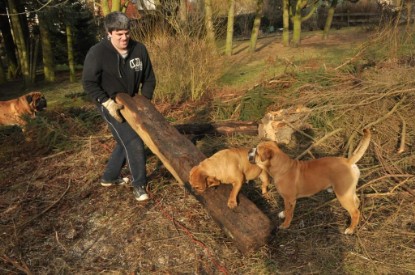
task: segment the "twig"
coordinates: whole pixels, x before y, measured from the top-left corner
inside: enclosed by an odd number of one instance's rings
[[[369,185],[373,184],[373,183],[386,178],[391,178],[395,179],[401,177],[405,177],[409,180],[411,178],[415,177],[414,175],[410,174],[388,174],[370,181],[364,184],[357,188],[357,192],[358,191],[368,186]]]
[[[68,252],[66,248],[64,246],[59,240],[58,232],[56,230],[55,232],[55,236],[58,244],[63,248],[65,252]]]
[[[375,151],[379,161],[382,165],[383,168],[390,174],[392,174],[391,170],[391,166],[397,170],[398,172],[402,173],[402,170],[398,167],[397,167],[395,163],[391,163],[391,165],[387,165],[385,165],[385,162],[382,155],[380,154],[379,149],[380,148],[378,144],[376,147],[375,145]],[[413,196],[415,196],[415,193],[410,189],[404,185],[403,185],[400,187],[409,193]],[[400,182],[399,181],[395,176],[393,179],[398,182]]]
[[[304,136],[312,140],[313,141],[315,141],[315,139],[311,136],[307,134],[303,131],[299,129],[294,125],[290,122],[284,119],[283,118],[282,122],[287,124],[289,126],[296,131],[300,133]]]
[[[378,193],[374,193],[364,194],[364,196],[369,198],[378,197],[390,196],[397,195],[406,194],[407,196],[407,192],[406,191],[404,192],[405,191],[396,192],[390,191],[392,192]]]
[[[375,121],[372,122],[365,126],[365,128],[369,129],[371,127],[381,122],[387,118],[395,112],[399,106],[406,98],[406,96],[403,96],[399,102],[395,104],[395,106],[387,113],[386,114]]]
[[[3,254],[0,258],[4,260],[6,262],[8,262],[14,266],[14,267],[28,275],[34,274],[30,271],[30,270],[26,263],[22,261],[22,263],[20,263],[15,260],[10,259],[7,255]]]
[[[314,143],[309,146],[305,151],[295,158],[298,159],[299,159],[306,154],[314,147],[320,144],[324,141],[331,136],[332,136],[337,133],[343,130],[342,128],[339,128],[327,134],[319,140],[318,140]]]
[[[47,156],[42,158],[42,160],[45,160],[56,157],[63,154],[69,152],[67,151],[62,151],[57,153],[56,153],[52,155]]]
[[[26,227],[24,226],[30,223],[44,214],[57,204],[65,195],[69,189],[71,185],[71,180],[69,180],[68,185],[66,189],[60,197],[53,203],[48,207],[45,209],[40,213],[29,220],[25,222],[20,226],[20,230],[24,230],[22,229]]]
[[[403,153],[405,151],[406,133],[406,122],[405,120],[399,112],[398,114],[402,121],[402,128],[401,135],[400,146],[397,152],[399,154]]]

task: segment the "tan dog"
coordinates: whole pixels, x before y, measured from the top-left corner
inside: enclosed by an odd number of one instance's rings
[[[205,191],[208,187],[216,186],[222,183],[231,184],[233,185],[227,204],[230,209],[237,207],[237,196],[244,182],[255,179],[259,177],[262,182],[262,189],[263,195],[267,190],[266,188],[269,183],[269,178],[266,172],[254,164],[251,164],[248,159],[248,153],[249,149],[245,148],[233,148],[219,151],[210,157],[204,160],[190,170],[189,182],[196,192],[201,193]]]
[[[369,146],[371,135],[370,130],[364,129],[364,136],[355,152],[350,158],[336,157],[327,157],[313,160],[305,161],[294,160],[281,151],[275,142],[269,141],[259,143],[257,147],[249,151],[249,161],[256,164],[268,172],[273,179],[276,187],[284,202],[284,210],[279,214],[279,218],[286,218],[280,228],[285,229],[289,227],[292,220],[294,210],[297,198],[305,197],[309,197],[322,190],[331,187],[335,193],[342,206],[347,210],[351,217],[351,225],[345,230],[344,234],[352,234],[360,219],[359,202],[356,193],[356,187],[360,174],[359,169],[355,163],[361,158]]]
[[[27,116],[31,118],[35,118],[36,112],[44,110],[46,108],[47,104],[45,97],[39,92],[32,92],[25,95],[21,96],[17,98],[6,101],[0,101],[0,125],[16,125],[22,127],[24,130],[24,126],[28,123],[24,120],[24,116]]]

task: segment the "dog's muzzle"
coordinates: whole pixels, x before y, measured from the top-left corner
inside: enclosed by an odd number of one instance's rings
[[[255,164],[256,163],[255,160],[256,153],[257,149],[255,148],[253,148],[249,150],[248,155],[248,159],[251,164]]]
[[[47,102],[45,97],[42,97],[38,99],[35,104],[35,107],[37,111],[43,111],[47,106]]]

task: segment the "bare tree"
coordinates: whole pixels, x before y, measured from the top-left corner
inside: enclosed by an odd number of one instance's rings
[[[25,85],[31,86],[32,82],[31,75],[30,76],[29,55],[28,50],[26,45],[28,45],[26,39],[27,36],[25,35],[24,30],[19,17],[19,12],[17,8],[18,1],[14,0],[8,0],[7,2],[13,31],[15,35],[14,40],[16,45],[20,63],[21,71],[24,79]]]
[[[251,35],[250,44],[250,52],[254,52],[256,47],[256,43],[257,41],[260,28],[262,13],[263,4],[263,0],[257,0],[256,11],[253,27]]]
[[[209,44],[215,45],[215,33],[212,16],[212,5],[211,0],[204,0],[204,9],[206,34],[206,37]]]
[[[289,0],[283,0],[282,2],[283,8],[282,6],[283,12],[283,27],[282,42],[284,46],[289,46],[289,32],[290,16],[289,7],[290,9]]]
[[[319,0],[297,0],[296,5],[291,7],[290,13],[291,19],[293,23],[293,36],[290,45],[294,47],[295,47],[299,46],[301,38],[301,32],[302,22],[308,20],[313,14],[317,8],[319,4]],[[303,16],[303,11],[304,11],[308,12],[304,15]]]
[[[323,32],[323,39],[327,39],[328,38],[328,34],[331,27],[335,11],[336,8],[338,3],[338,0],[332,0],[329,7],[327,16],[324,29]]]
[[[11,29],[7,16],[5,16],[6,12],[6,7],[5,2],[0,2],[0,14],[4,14],[0,16],[0,32],[1,30],[3,40],[1,41],[4,47],[6,56],[7,68],[7,72],[5,72],[5,79],[12,79],[17,76],[18,66],[18,61],[16,55],[16,46],[13,40]]]
[[[235,10],[235,0],[228,0],[229,4],[228,16],[227,29],[226,42],[225,49],[225,53],[227,56],[231,56],[232,55],[233,39],[234,22]]]
[[[40,12],[39,14],[38,12],[39,26],[41,43],[42,47],[43,67],[44,74],[46,82],[54,82],[55,80],[55,72],[54,57],[48,28],[47,27],[47,23],[46,14],[42,12]]]
[[[74,57],[73,44],[72,31],[72,27],[70,24],[66,24],[66,31],[67,43],[68,61],[70,77],[70,82],[74,82],[76,80],[75,73],[75,66]]]

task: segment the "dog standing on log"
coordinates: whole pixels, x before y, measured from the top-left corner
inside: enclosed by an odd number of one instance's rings
[[[189,176],[189,182],[194,190],[199,193],[203,192],[209,187],[217,186],[222,183],[231,184],[233,185],[227,204],[229,208],[234,209],[237,205],[237,196],[244,182],[255,179],[259,177],[262,182],[262,191],[265,195],[269,181],[269,175],[258,166],[250,163],[247,157],[249,149],[245,148],[233,148],[231,149],[225,149],[217,152],[209,158],[205,159],[196,166],[191,169]]]
[[[356,187],[361,172],[355,163],[359,161],[364,154],[370,144],[371,134],[368,129],[364,129],[364,136],[354,153],[350,158],[336,157],[326,157],[314,160],[304,161],[294,160],[280,150],[276,142],[272,141],[267,141],[259,143],[256,148],[251,149],[248,155],[250,162],[257,165],[269,173],[273,179],[278,192],[282,197],[284,201],[284,211],[280,212],[278,216],[285,219],[280,228],[285,229],[289,227],[292,220],[295,206],[297,198],[308,197],[313,195],[320,191],[331,187],[335,193],[340,203],[348,212],[351,218],[350,226],[345,230],[344,234],[353,234],[360,217],[359,204],[359,200],[356,194]]]
[[[47,106],[47,102],[45,98],[41,92],[32,92],[17,98],[5,101],[0,101],[0,125],[16,125],[21,127],[23,131],[27,123],[24,118],[25,115],[31,118],[35,118],[37,111],[43,111]]]

